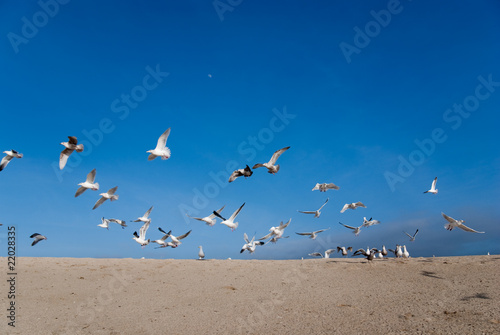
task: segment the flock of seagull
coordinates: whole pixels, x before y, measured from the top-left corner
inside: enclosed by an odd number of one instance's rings
[[[161,238],[154,240],[145,237],[151,222],[150,216],[153,206],[152,205],[142,216],[131,222],[143,222],[138,234],[135,230],[132,238],[143,248],[151,243],[159,244],[157,248],[163,248],[167,247],[176,248],[182,244],[181,240],[189,236],[192,230],[178,236],[174,236],[171,230],[167,232],[160,227],[157,228],[162,234]],[[270,242],[275,243],[290,236],[284,236],[284,232],[291,222],[291,218],[285,223],[281,222],[278,226],[270,228],[268,234],[256,240],[254,235],[250,240],[245,232],[243,236],[245,244],[241,248],[240,253],[247,251],[253,254],[258,246],[262,246]],[[280,169],[280,165],[276,163],[279,157],[290,148],[289,146],[276,151],[268,162],[255,164],[251,169],[247,164],[244,168],[235,170],[230,176],[228,182],[233,182],[240,177],[248,178],[253,175],[253,170],[264,166],[269,174],[276,174]],[[233,231],[237,229],[239,224],[235,220],[238,215],[244,207],[245,203],[238,207],[228,219],[221,215],[225,205],[204,217],[194,217],[186,213],[189,218],[203,222],[209,226],[215,226],[217,217],[221,223]],[[353,252],[352,256],[364,255],[369,261],[375,258],[384,258],[391,251],[395,257],[410,258],[406,245],[396,245],[396,249],[388,249],[384,246],[380,249],[375,248],[359,249]],[[155,149],[148,150],[148,160],[153,160],[159,157],[164,161],[171,157],[171,150],[165,145],[170,134],[170,127],[159,137]],[[65,147],[60,154],[59,169],[64,169],[70,155],[75,151],[80,152],[84,150],[83,144],[78,144],[77,138],[73,136],[68,136],[68,141],[60,143]],[[97,169],[93,169],[87,176],[85,181],[78,184],[78,188],[75,194],[75,198],[80,196],[87,190],[98,191],[99,183],[95,182]],[[484,233],[465,226],[463,220],[457,220],[443,213],[443,217],[447,222],[444,227],[450,231],[457,227],[467,232]],[[115,201],[120,198],[116,193],[118,187],[116,186],[102,193],[92,209],[94,210],[104,204],[106,200]],[[312,257],[330,258],[330,253],[339,252],[344,256],[348,256],[348,251],[352,253],[353,247],[336,246],[337,248],[328,249],[323,253],[315,252],[308,255]],[[380,224],[379,220],[364,217],[361,225],[357,227],[347,225],[339,222],[343,226],[351,230],[357,237],[362,228]],[[22,158],[23,154],[13,150],[3,152],[7,155],[0,161],[0,171],[4,170],[11,160],[15,158]],[[109,229],[109,223],[116,223],[124,229],[127,225],[125,220],[111,218],[107,219],[103,217],[98,227]],[[339,186],[332,183],[318,183],[311,189],[326,192],[330,190],[339,190]],[[295,232],[300,236],[306,236],[311,239],[315,239],[321,233],[331,228],[326,228],[308,232]],[[367,208],[361,201],[345,204],[339,212],[343,213],[349,209]],[[310,211],[298,211],[299,213],[314,215],[314,218],[319,218],[322,210],[328,202],[328,197],[318,210]],[[32,246],[48,238],[38,233],[34,233],[29,237],[33,239]],[[432,182],[430,189],[423,193],[438,194],[437,177]],[[414,242],[419,230],[417,229],[413,235],[403,232],[410,238],[410,242]],[[199,259],[204,259],[205,255],[202,246],[199,246]]]

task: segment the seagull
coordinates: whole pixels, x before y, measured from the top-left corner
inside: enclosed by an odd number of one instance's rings
[[[255,235],[250,242],[247,235],[248,234],[244,233],[244,239],[246,243],[246,244],[243,245],[241,251],[240,249],[240,253],[242,253],[246,250],[248,250],[251,255],[256,249],[256,246],[259,245],[264,245],[265,243],[261,241],[255,241]]]
[[[352,253],[352,247],[347,247],[349,248],[337,246],[337,252],[342,252],[343,257],[348,255],[348,252],[346,251],[351,251]]]
[[[93,169],[87,176],[85,182],[77,184],[80,185],[80,186],[76,192],[75,197],[79,196],[88,189],[94,190],[94,191],[99,189],[99,185],[98,183],[94,183],[96,174],[96,169]]]
[[[68,142],[61,142],[60,144],[64,146],[66,148],[61,152],[60,157],[59,166],[61,170],[64,168],[70,155],[72,154],[75,149],[77,152],[82,152],[84,148],[83,144],[77,144],[78,142],[76,137],[72,136],[68,136]]]
[[[410,239],[410,242],[413,242],[414,241],[417,234],[419,230],[417,229],[415,233],[412,235],[408,234],[407,232],[403,231]]]
[[[169,236],[170,238],[171,230],[168,233],[164,231],[160,226],[159,228],[157,229],[165,235],[160,239],[151,241],[151,243],[156,243],[160,245],[159,249],[160,248],[170,247],[175,248],[176,246],[177,245],[173,242],[166,242],[166,240]]]
[[[361,227],[367,227],[378,224],[381,222],[378,220],[373,220],[371,217],[368,221],[365,216],[363,219],[363,223]]]
[[[170,237],[172,241],[175,245],[174,248],[180,245],[183,242],[180,242],[180,240],[188,236],[192,230],[191,230],[186,233],[182,235],[178,236],[177,237],[171,234],[170,233]]]
[[[339,188],[338,186],[332,183],[317,183],[311,191],[318,190],[321,192],[325,192],[329,189],[331,189],[338,190]]]
[[[22,158],[23,156],[23,154],[19,153],[15,150],[11,150],[9,151],[4,151],[3,153],[7,154],[5,155],[7,156],[3,157],[0,163],[0,171],[2,171],[8,164],[13,158]]]
[[[403,258],[409,258],[410,256],[409,252],[407,250],[406,245],[403,245]]]
[[[428,190],[422,193],[429,193],[436,194],[438,193],[438,189],[436,189],[437,178],[436,176],[431,185],[431,189]]]
[[[385,247],[385,245],[383,245],[383,247],[381,251],[380,252],[383,256],[387,256],[388,252]]]
[[[108,199],[110,199],[110,201],[118,200],[119,196],[114,194],[116,191],[118,187],[117,186],[109,190],[105,193],[100,193],[101,197],[95,204],[93,208],[93,210],[100,206],[103,203]]]
[[[109,231],[109,222],[110,222],[109,220],[104,218],[103,216],[101,219],[102,223],[97,225],[97,226],[108,229]]]
[[[277,160],[283,152],[284,152],[290,148],[290,146],[286,147],[276,151],[273,155],[269,161],[269,162],[261,164],[259,163],[254,165],[253,168],[254,169],[261,167],[265,167],[268,169],[268,173],[273,174],[277,173],[280,169],[280,165],[275,165],[275,164]]]
[[[230,218],[226,220],[226,219],[221,216],[218,212],[214,211],[213,210],[213,214],[223,220],[222,222],[219,223],[226,225],[233,231],[238,227],[238,222],[234,222],[234,220],[241,210],[245,204],[244,202],[230,217]]]
[[[144,222],[144,223],[149,221],[150,223],[151,219],[150,220],[149,216],[153,208],[153,206],[151,206],[142,217],[136,218],[138,219],[131,221],[134,222]]]
[[[157,142],[157,145],[155,149],[147,151],[147,152],[151,154],[148,156],[148,160],[153,160],[157,157],[161,157],[162,160],[166,160],[166,159],[170,158],[171,154],[170,150],[166,145],[167,140],[170,133],[171,128],[168,128],[159,138]]]
[[[362,207],[366,208],[366,206],[361,202],[355,202],[357,203],[345,204],[340,212],[342,213],[346,211],[348,209],[353,209],[353,210],[357,208],[358,207]]]
[[[338,222],[342,225],[347,228],[352,229],[354,234],[356,235],[354,236],[358,236],[360,232],[362,225],[358,227],[354,227],[346,225],[340,222]]]
[[[362,255],[363,255],[368,259],[366,260],[372,261],[375,257],[377,252],[378,254],[379,250],[375,248],[369,249],[368,246],[366,250],[365,250],[361,248],[361,249],[356,250],[353,254],[353,256]]]
[[[230,177],[228,182],[230,183],[234,181],[237,178],[243,176],[246,178],[251,176],[253,173],[249,166],[247,164],[246,167],[243,169],[238,169],[233,172]]]
[[[319,218],[321,214],[321,210],[326,204],[329,200],[329,198],[327,198],[325,202],[318,210],[314,211],[298,211],[298,212],[306,214],[314,214],[315,219],[316,218]]]
[[[215,217],[217,216],[213,213],[208,216],[202,218],[194,217],[189,216],[191,215],[186,214],[187,216],[196,220],[204,222],[209,226],[214,226],[216,222]],[[223,207],[216,211],[216,212],[220,214],[220,213],[224,208],[226,206],[223,206]]]
[[[262,240],[261,241],[266,239],[271,238],[268,242],[276,243],[278,239],[283,238],[288,238],[283,236],[285,228],[287,228],[291,221],[291,217],[285,224],[281,221],[279,226],[277,227],[272,227],[269,229],[270,233],[263,237],[258,240]]]
[[[326,228],[328,229],[323,229],[311,232],[300,233],[296,233],[296,234],[305,236],[309,236],[310,239],[316,239],[318,233],[320,233],[329,229],[331,228]]]
[[[400,245],[396,245],[396,249],[395,250],[391,249],[388,250],[392,252],[393,252],[396,258],[399,258],[403,256],[403,252],[401,247]]]
[[[44,236],[38,233],[35,233],[31,235],[30,238],[34,238],[34,240],[31,245],[32,246],[36,245],[39,241],[43,240],[47,240],[48,239]]]
[[[111,222],[119,224],[122,228],[123,230],[126,226],[127,228],[126,222],[124,220],[114,219],[112,218],[107,220],[110,222]]]
[[[329,249],[324,252],[324,256],[322,253],[318,252],[315,252],[307,255],[314,257],[319,257],[327,259],[330,258],[330,254],[333,252],[335,252],[335,249]]]
[[[150,239],[147,239],[146,241],[146,233],[149,227],[150,223],[150,221],[149,221],[145,223],[144,224],[140,229],[139,234],[139,236],[135,230],[133,234],[134,235],[133,239],[143,247],[149,244],[150,243]]]
[[[480,232],[475,230],[468,227],[463,224],[464,220],[456,220],[450,217],[443,213],[442,214],[442,215],[449,223],[444,226],[447,230],[453,230],[453,228],[457,227],[465,231],[470,232],[479,233],[483,233],[485,232]]]
[[[204,254],[201,244],[199,247],[199,252],[198,254],[199,258],[197,259],[202,260],[203,260],[205,256],[205,252]]]

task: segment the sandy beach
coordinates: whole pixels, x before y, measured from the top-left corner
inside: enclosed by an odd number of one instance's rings
[[[183,260],[40,258],[18,258],[15,282],[15,328],[8,325],[9,319],[4,316],[0,330],[9,334],[270,334],[500,334],[500,255],[482,256],[397,259],[393,258],[369,262],[363,259],[346,258],[269,261],[255,260]],[[9,282],[2,280],[2,297],[9,291]],[[4,315],[8,316],[9,301],[2,298]]]

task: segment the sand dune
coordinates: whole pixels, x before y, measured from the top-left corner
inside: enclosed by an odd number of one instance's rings
[[[362,259],[315,259],[276,261],[248,260],[153,260],[119,259],[29,258],[18,258],[17,294],[16,298],[17,314],[15,329],[8,326],[4,315],[0,331],[11,334],[310,334],[500,334],[500,255],[463,257],[395,259],[376,260],[370,263]],[[9,290],[3,280],[2,295]]]

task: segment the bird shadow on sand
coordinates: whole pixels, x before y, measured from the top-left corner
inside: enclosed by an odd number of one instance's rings
[[[492,299],[485,293],[477,293],[477,294],[470,296],[465,297],[460,300],[464,301],[468,301],[472,299]]]
[[[431,278],[440,279],[444,279],[444,278],[437,276],[435,272],[427,271],[423,271],[420,273],[424,276],[430,277]]]

